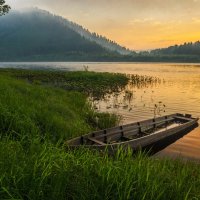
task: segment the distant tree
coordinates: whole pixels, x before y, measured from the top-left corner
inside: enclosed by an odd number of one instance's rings
[[[0,16],[4,15],[9,12],[10,8],[10,6],[5,4],[5,0],[0,0]]]

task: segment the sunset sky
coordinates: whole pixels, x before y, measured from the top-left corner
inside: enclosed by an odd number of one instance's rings
[[[82,25],[91,31],[96,32],[116,41],[118,43],[131,49],[138,50],[147,50],[187,42],[200,40],[200,0],[108,0],[33,0],[7,0],[6,2],[11,5],[12,9],[17,9],[27,7],[36,7],[47,10]]]

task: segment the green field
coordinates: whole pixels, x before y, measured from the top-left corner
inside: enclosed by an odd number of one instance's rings
[[[101,98],[106,94],[124,88],[129,81],[127,76],[120,74],[97,73],[91,72],[57,72],[17,70],[0,70],[0,183],[0,199],[81,199],[153,199],[151,200],[159,199],[163,200],[174,199],[200,199],[200,174],[199,165],[195,163],[184,162],[176,160],[156,159],[139,153],[133,157],[130,152],[126,154],[120,151],[113,157],[82,149],[75,151],[67,151],[65,145],[65,141],[71,138],[95,130],[113,126],[119,124],[119,117],[112,114],[95,112],[86,99],[90,94],[96,98]],[[98,125],[95,120],[97,115],[100,119]]]

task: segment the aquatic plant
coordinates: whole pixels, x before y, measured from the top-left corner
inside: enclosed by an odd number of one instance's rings
[[[158,117],[156,116],[161,116],[163,112],[164,114],[166,111],[166,105],[161,102],[163,101],[159,101],[158,103],[154,105],[153,114],[154,112],[154,118]]]
[[[54,71],[50,71],[40,70],[41,71],[14,69],[1,69],[0,72],[2,74],[25,80],[30,83],[36,84],[40,84],[46,86],[51,86],[63,89],[69,91],[77,91],[96,98],[103,98],[106,94],[114,92],[118,92],[122,90],[128,84],[128,79],[125,74],[103,73],[90,72],[86,70],[85,71],[73,72]]]
[[[156,85],[157,84],[158,84],[162,83],[162,80],[160,78],[151,76],[142,75],[132,74],[128,74],[127,76],[129,79],[129,84],[138,88],[143,88]]]

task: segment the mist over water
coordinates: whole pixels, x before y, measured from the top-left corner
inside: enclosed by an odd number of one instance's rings
[[[103,100],[95,102],[96,109],[101,111],[112,112],[123,116],[123,124],[142,120],[154,117],[156,111],[156,115],[163,115],[175,113],[189,113],[196,117],[200,117],[200,65],[196,64],[152,63],[79,63],[81,62],[71,63],[66,62],[62,63],[48,63],[44,62],[42,63],[0,63],[0,68],[6,67],[15,68],[57,70],[84,70],[84,65],[87,66],[90,71],[122,73],[131,74],[136,74],[157,77],[161,81],[146,85],[134,86],[128,85],[124,92],[109,95]],[[160,157],[166,156],[175,157],[180,156],[184,158],[200,159],[200,128],[197,128],[156,155]],[[155,112],[155,104],[158,107]]]

